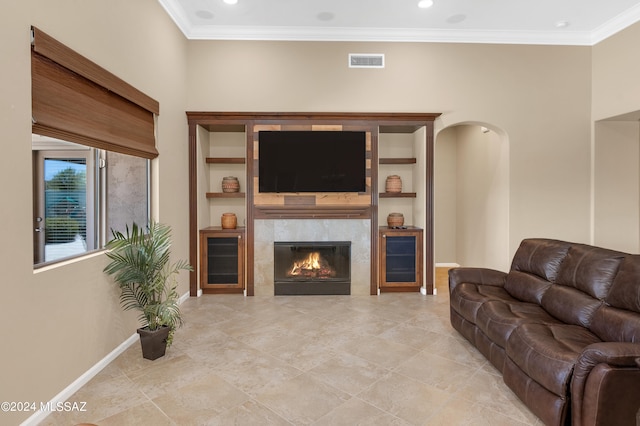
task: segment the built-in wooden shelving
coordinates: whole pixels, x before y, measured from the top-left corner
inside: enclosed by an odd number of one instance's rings
[[[194,267],[189,279],[191,297],[206,289],[201,287],[197,265],[202,268],[205,262],[200,260],[199,229],[212,223],[198,223],[204,207],[212,210],[229,205],[229,211],[236,209],[246,218],[246,236],[239,240],[244,242],[242,254],[238,253],[246,262],[242,267],[245,295],[254,296],[255,260],[260,254],[254,245],[255,221],[267,219],[357,219],[370,219],[371,271],[370,295],[378,295],[379,289],[378,200],[384,198],[385,207],[396,204],[393,199],[417,198],[416,192],[382,193],[377,197],[370,196],[380,192],[379,165],[387,165],[383,171],[399,169],[407,175],[412,175],[410,169],[418,165],[425,176],[423,184],[418,185],[424,204],[418,208],[424,211],[423,221],[428,225],[433,222],[433,191],[434,121],[440,113],[408,113],[278,112],[188,111],[187,115],[189,128],[189,261]],[[256,137],[255,130],[261,126],[268,128],[299,125],[311,128],[363,128],[370,132],[371,150],[370,173],[371,184],[369,192],[346,200],[339,198],[331,204],[324,198],[300,196],[275,195],[273,200],[256,199],[260,194],[255,184],[258,164],[254,155]],[[394,134],[412,134],[424,128],[424,157],[421,149],[419,158],[377,158],[377,134],[392,134],[391,140],[395,138]],[[199,135],[201,129],[209,133],[205,139],[215,133],[237,133],[228,137],[233,150],[213,151],[209,154],[237,155],[244,151],[247,157],[204,157],[205,163],[212,165],[211,172],[203,168]],[[201,178],[217,180],[223,173],[236,174],[236,168],[245,192],[230,193],[220,192],[206,192],[206,199],[213,199],[210,205],[201,206],[203,188],[213,189],[211,182],[199,182]],[[424,289],[426,294],[432,294],[434,269],[433,236],[430,228],[425,227],[424,238]],[[388,155],[415,155],[415,151],[401,150],[389,150]],[[246,200],[243,211],[242,203],[233,200]],[[211,220],[217,223],[217,217]]]
[[[245,158],[241,157],[207,157],[206,159],[206,163],[211,164],[245,164]]]
[[[380,158],[379,160],[379,164],[415,164],[416,162],[416,158]]]
[[[242,192],[229,193],[219,192],[207,192],[206,195],[207,198],[245,198],[246,194]]]
[[[382,198],[416,198],[417,194],[414,192],[403,192],[399,193],[387,192],[382,192],[384,193],[379,193],[379,197]]]

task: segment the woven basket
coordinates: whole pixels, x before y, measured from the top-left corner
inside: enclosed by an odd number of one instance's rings
[[[400,176],[396,175],[391,175],[386,178],[385,188],[385,192],[392,193],[398,193],[402,192],[402,181]]]
[[[390,228],[403,226],[404,222],[404,217],[402,213],[390,213],[387,218],[387,223]]]
[[[232,193],[239,192],[239,188],[240,186],[237,177],[231,176],[227,176],[229,177],[224,177],[222,181],[222,189],[223,193]]]
[[[233,213],[223,213],[221,217],[221,225],[223,229],[235,229],[237,226],[237,218],[235,214]]]

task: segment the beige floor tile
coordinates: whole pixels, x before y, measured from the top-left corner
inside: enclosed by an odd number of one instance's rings
[[[345,353],[337,355],[311,370],[310,373],[314,376],[336,388],[353,395],[360,393],[387,374],[388,370],[371,362],[359,357]]]
[[[453,393],[465,387],[470,377],[472,377],[479,368],[472,365],[458,363],[450,359],[429,353],[430,351],[426,350],[399,365],[394,371],[398,373],[414,379],[447,392]]]
[[[413,424],[421,424],[425,422],[431,417],[451,398],[451,394],[403,375],[391,373],[375,383],[368,389],[358,395],[359,398],[374,406]]]
[[[291,426],[291,423],[281,417],[271,410],[252,400],[241,405],[228,410],[207,422],[206,425],[211,426],[248,426],[252,425],[261,426]]]
[[[503,414],[491,410],[478,404],[474,404],[470,406],[462,401],[454,398],[447,404],[435,415],[427,421],[426,425],[433,426],[448,426],[452,425],[469,426],[526,426],[528,423],[518,421]]]
[[[503,382],[501,376],[481,354],[450,326],[448,293],[441,291],[437,296],[425,296],[415,293],[386,293],[379,296],[271,296],[211,295],[188,299],[182,306],[186,324],[177,331],[173,345],[161,359],[150,361],[142,358],[140,345],[136,342],[68,400],[87,402],[87,411],[82,413],[52,413],[41,425],[66,426],[89,421],[101,425],[236,425],[241,426],[262,425],[393,425],[541,425],[540,421],[524,406]]]
[[[358,335],[351,339],[344,345],[343,350],[354,355],[361,357],[384,367],[391,368],[419,353],[419,350],[406,345],[388,340],[375,336]]]
[[[377,408],[357,398],[352,398],[312,424],[315,426],[409,426],[412,424]]]
[[[134,386],[130,379],[123,375],[106,378],[99,375],[66,400],[72,402],[86,402],[85,411],[56,412],[49,415],[44,424],[72,425],[83,422],[90,423],[95,423],[99,420],[127,410],[141,404],[149,402],[148,398]]]
[[[261,353],[256,351],[254,356],[250,358],[240,358],[222,365],[215,369],[216,373],[222,378],[234,386],[252,396],[261,392],[263,388],[269,385],[274,385],[288,380],[301,374],[302,371],[266,353]]]
[[[312,423],[341,405],[351,397],[347,394],[307,374],[303,374],[289,380],[267,386],[255,398],[256,400],[296,425],[308,425]]]
[[[194,361],[187,355],[180,356],[161,363],[154,364],[142,370],[138,370],[132,374],[131,380],[136,388],[152,399],[186,385],[196,380],[202,376],[202,371]]]
[[[205,424],[223,412],[243,404],[249,400],[249,396],[226,382],[214,374],[204,376],[198,380],[160,396],[153,401],[164,413],[176,423],[180,425],[195,424]]]
[[[103,419],[98,422],[99,426],[111,426],[134,425],[174,426],[180,426],[187,425],[184,423],[175,423],[169,418],[151,402],[147,402],[118,413],[107,418]]]

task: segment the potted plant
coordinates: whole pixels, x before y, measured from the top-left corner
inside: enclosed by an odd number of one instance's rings
[[[138,329],[144,358],[154,360],[164,355],[167,347],[171,345],[175,329],[183,324],[179,304],[179,296],[176,290],[177,285],[176,277],[180,270],[193,270],[187,261],[181,260],[170,264],[170,226],[152,222],[145,231],[134,222],[130,230],[128,225],[124,234],[112,229],[113,238],[106,246],[108,250],[106,254],[111,261],[104,269],[105,273],[113,277],[121,290],[120,301],[124,310],[138,310],[142,327]]]

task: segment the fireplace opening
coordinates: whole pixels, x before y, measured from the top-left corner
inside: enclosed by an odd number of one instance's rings
[[[340,241],[323,241],[321,242],[274,242],[274,295],[349,295],[351,283],[350,269],[351,265],[350,253],[352,243]]]

